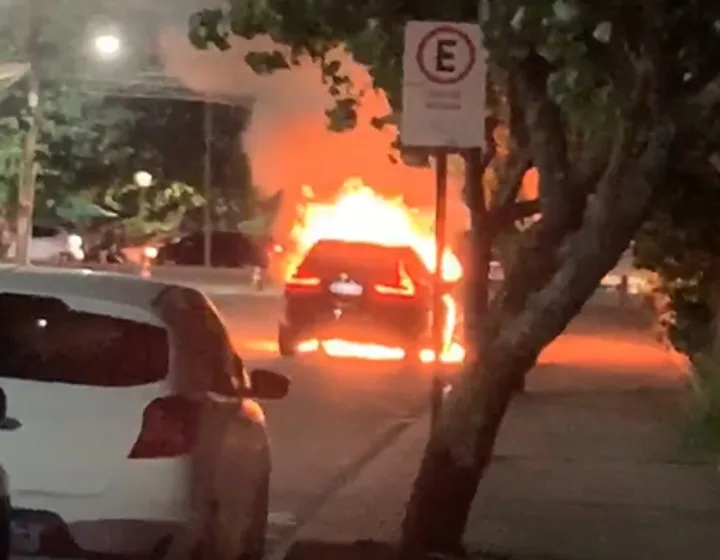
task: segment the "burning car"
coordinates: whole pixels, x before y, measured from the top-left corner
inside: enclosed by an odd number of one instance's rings
[[[285,310],[278,327],[278,349],[283,356],[320,352],[336,357],[433,362],[435,354],[431,338],[435,244],[433,232],[423,227],[417,216],[400,201],[383,198],[359,181],[349,181],[334,201],[323,203],[312,202],[306,205],[302,221],[295,227],[295,243],[298,248],[296,264],[288,270],[285,286]],[[442,261],[443,347],[440,361],[456,363],[464,360],[464,350],[457,340],[458,309],[450,288],[462,277],[462,267],[453,253],[447,250]]]

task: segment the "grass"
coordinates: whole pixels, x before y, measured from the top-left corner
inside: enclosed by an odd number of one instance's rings
[[[695,360],[695,366],[699,392],[689,412],[685,432],[684,445],[685,451],[698,458],[705,458],[716,461],[720,455],[720,365],[714,360],[704,357],[700,357]]]

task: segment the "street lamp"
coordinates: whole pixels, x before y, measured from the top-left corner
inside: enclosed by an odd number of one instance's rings
[[[103,59],[107,60],[108,59],[117,58],[121,53],[123,47],[121,38],[117,34],[111,33],[96,34],[92,39],[92,47],[94,52]]]
[[[29,126],[25,136],[19,176],[18,203],[16,230],[16,262],[21,265],[29,265],[29,248],[31,237],[35,198],[37,165],[35,159],[39,133],[39,121],[42,116],[42,108],[40,103],[41,85],[38,70],[40,59],[40,28],[37,5],[38,0],[27,0],[28,18],[27,50],[29,58],[25,72],[28,80],[28,88]],[[123,44],[119,34],[112,32],[93,33],[90,41],[91,55],[107,61],[117,58],[122,54]]]
[[[149,172],[142,170],[135,172],[133,179],[135,183],[138,187],[145,188],[150,187],[153,182],[153,176]]]

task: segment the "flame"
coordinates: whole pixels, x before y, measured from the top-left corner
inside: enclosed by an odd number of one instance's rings
[[[321,349],[329,356],[336,358],[352,358],[379,361],[399,361],[405,359],[406,353],[403,348],[381,345],[383,344],[363,343],[342,339],[334,338],[325,340],[311,339],[305,340],[299,343],[296,348],[300,354],[309,354],[317,352]],[[462,345],[453,340],[440,355],[440,363],[445,364],[458,364],[463,362],[465,358],[465,350]],[[427,348],[420,351],[418,357],[421,363],[426,364],[435,363],[435,352],[431,349]]]
[[[302,193],[307,203],[298,206],[299,217],[289,235],[295,247],[286,264],[286,277],[292,274],[308,250],[318,241],[326,239],[374,243],[389,246],[410,246],[415,250],[430,271],[436,271],[436,246],[432,224],[432,217],[428,219],[416,210],[407,207],[401,198],[390,199],[380,195],[360,179],[354,178],[346,181],[336,198],[328,202],[317,202],[311,186],[302,186]],[[321,350],[329,356],[340,358],[355,358],[384,361],[404,360],[407,351],[401,348],[333,338],[324,340],[312,339],[301,341],[296,348],[299,353],[314,353]],[[454,364],[463,362],[465,358],[465,348],[455,340],[459,315],[456,302],[450,294],[444,294],[442,298],[446,318],[439,363]],[[447,247],[443,254],[441,273],[445,282],[456,282],[464,274],[457,256]],[[435,362],[435,351],[429,347],[419,351],[418,360],[426,364]]]
[[[374,243],[390,246],[410,246],[415,250],[431,272],[436,270],[436,246],[432,224],[432,217],[422,215],[418,210],[408,208],[401,198],[390,199],[382,196],[357,177],[346,181],[335,199],[328,202],[315,202],[312,188],[306,185],[301,188],[306,203],[298,207],[299,217],[289,235],[296,248],[293,256],[288,258],[286,276],[292,273],[308,250],[319,240],[326,239]],[[443,253],[441,273],[446,282],[455,282],[462,277],[462,266],[452,251],[447,247]]]

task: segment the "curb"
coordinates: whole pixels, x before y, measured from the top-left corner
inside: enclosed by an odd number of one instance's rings
[[[422,409],[413,417],[412,411],[408,414],[408,418],[399,419],[386,428],[380,430],[378,435],[364,452],[355,460],[333,477],[329,484],[310,502],[296,518],[296,524],[285,536],[280,538],[278,544],[266,555],[266,560],[284,560],[303,529],[309,525],[319,516],[326,505],[340,492],[349,485],[353,483],[363,471],[387,450],[393,446],[409,429],[426,419],[429,414],[424,404]]]

